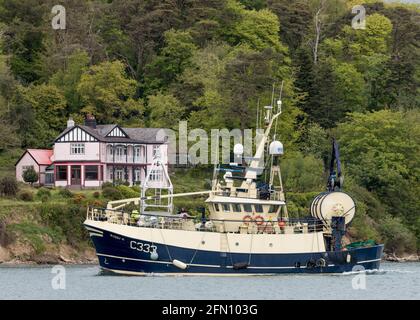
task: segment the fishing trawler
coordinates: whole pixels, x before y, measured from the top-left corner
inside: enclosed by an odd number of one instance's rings
[[[280,171],[280,158],[283,154],[283,144],[269,133],[281,114],[281,99],[274,106],[265,107],[265,131],[256,148],[255,155],[244,164],[233,162],[226,166],[215,165],[211,190],[178,194],[173,194],[173,187],[165,167],[157,154],[149,173],[142,185],[140,197],[109,202],[106,208],[89,207],[84,224],[90,235],[95,247],[101,268],[115,273],[133,275],[158,274],[225,275],[261,275],[285,273],[340,273],[352,271],[355,266],[370,270],[379,268],[383,245],[369,241],[343,246],[343,237],[355,214],[355,201],[341,189],[343,183],[337,143],[334,142],[327,190],[315,197],[310,206],[308,217],[296,219],[289,216]],[[208,216],[204,207],[200,217],[193,217],[186,213],[173,214],[173,198],[194,196],[200,194],[208,194],[206,202]],[[153,187],[149,174],[159,169],[167,183],[153,194],[149,195]],[[235,145],[234,152],[237,157],[242,157],[243,145]],[[138,210],[125,209],[134,205]],[[267,161],[262,161],[266,154]]]

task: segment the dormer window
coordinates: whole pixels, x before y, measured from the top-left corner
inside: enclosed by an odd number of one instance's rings
[[[72,143],[70,146],[70,154],[75,155],[81,155],[85,154],[85,144],[83,143]]]

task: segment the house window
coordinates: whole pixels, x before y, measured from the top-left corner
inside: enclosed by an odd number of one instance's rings
[[[139,169],[135,169],[134,172],[134,181],[136,182],[140,182],[141,180],[141,170]]]
[[[139,161],[140,160],[140,156],[141,152],[139,151],[141,151],[140,147],[135,147],[134,150],[134,155],[135,161]]]
[[[94,166],[88,165],[89,166],[85,166],[85,179],[88,180],[98,180],[99,174],[98,166]]]
[[[33,165],[30,165],[26,166],[22,166],[22,171],[24,172],[29,169],[34,169],[34,166]]]
[[[85,154],[85,144],[83,143],[72,143],[70,147],[71,148],[70,153],[74,155],[81,155]]]
[[[57,166],[56,173],[56,180],[67,180],[67,166]]]
[[[124,170],[122,169],[116,169],[115,172],[115,176],[116,180],[124,180]]]
[[[161,170],[152,170],[151,174],[150,175],[150,181],[161,181],[162,179],[162,174]]]
[[[160,157],[160,146],[158,145],[154,145],[153,148],[153,158],[158,157]]]
[[[117,146],[115,150],[115,159],[118,161],[122,161],[126,159],[127,151],[126,147],[121,146]]]

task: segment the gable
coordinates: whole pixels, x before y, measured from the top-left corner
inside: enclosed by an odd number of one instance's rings
[[[107,135],[107,137],[124,137],[128,138],[128,136],[119,126],[115,126]]]
[[[77,126],[65,133],[56,139],[56,142],[97,142],[98,140],[93,136],[84,130]]]
[[[21,165],[25,165],[32,164],[39,165],[37,162],[30,153],[26,150],[18,160],[16,161],[15,166]]]

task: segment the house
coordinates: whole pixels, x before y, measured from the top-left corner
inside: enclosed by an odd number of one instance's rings
[[[38,179],[37,184],[48,184],[51,177],[46,177],[46,169],[52,164],[52,160],[53,150],[41,149],[27,149],[19,159],[16,163],[16,181],[23,181],[23,172],[29,168],[33,168],[38,174]]]
[[[105,182],[126,182],[130,185],[139,184],[143,181],[150,170],[154,159],[159,156],[167,169],[168,161],[168,147],[163,129],[155,128],[126,128],[115,124],[97,125],[94,116],[87,116],[84,125],[76,125],[72,119],[68,119],[66,129],[55,139],[51,158],[51,163],[39,167],[40,173],[52,178],[53,182],[48,179],[39,181],[41,184],[50,183],[58,187],[94,188],[101,186]],[[25,154],[34,149],[28,149],[16,164],[16,176],[18,180],[22,180],[21,176],[25,166],[30,165]],[[150,180],[158,186],[164,176],[157,170],[150,175]]]

